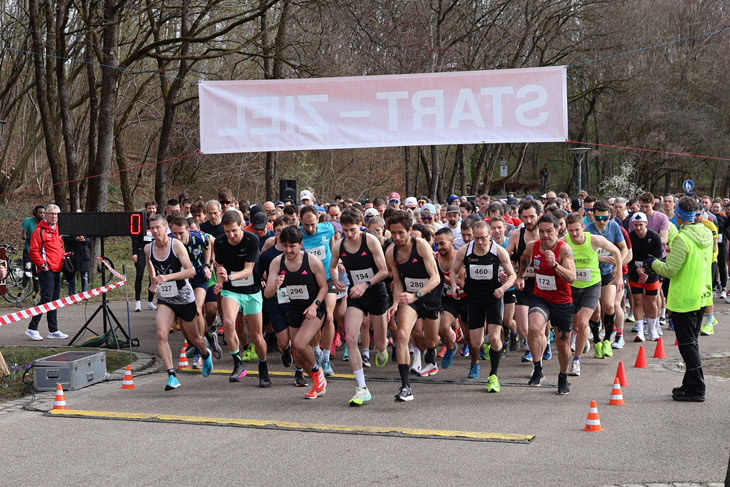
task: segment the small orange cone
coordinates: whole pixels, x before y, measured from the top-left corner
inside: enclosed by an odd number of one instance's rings
[[[628,382],[625,371],[624,365],[622,361],[619,361],[616,377],[619,381],[621,387],[628,387]]]
[[[600,418],[597,409],[597,405],[595,400],[591,401],[589,412],[584,430],[584,431],[595,432],[602,431],[603,429],[600,422]]]
[[[675,337],[675,339],[674,346],[678,346],[678,338]]]
[[[185,352],[185,347],[183,346],[180,353],[179,360],[178,370],[180,370],[191,367],[190,366]]]
[[[653,358],[658,359],[662,359],[666,358],[663,342],[663,338],[661,337],[660,336],[657,342]]]
[[[619,379],[616,378],[612,389],[610,398],[609,405],[625,405],[623,397]]]
[[[647,365],[644,348],[642,344],[639,350],[636,361],[634,367],[637,368],[641,368],[645,369],[648,368]]]
[[[122,383],[122,390],[131,390],[135,389],[131,368],[131,365],[127,365],[125,371]]]
[[[61,384],[59,382],[57,385],[57,390],[52,410],[65,410],[69,409],[67,406],[64,392]]]

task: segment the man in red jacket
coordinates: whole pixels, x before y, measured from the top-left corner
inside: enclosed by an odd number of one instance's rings
[[[63,265],[64,251],[63,241],[58,229],[58,217],[60,210],[56,204],[49,204],[46,209],[45,219],[38,224],[31,237],[29,254],[32,262],[36,267],[40,284],[41,298],[40,305],[59,299],[61,287],[61,273]],[[47,338],[52,339],[66,339],[67,335],[58,330],[56,310],[46,312],[49,331]],[[37,329],[42,315],[36,315],[31,320],[25,333],[30,339],[38,341],[43,339]]]

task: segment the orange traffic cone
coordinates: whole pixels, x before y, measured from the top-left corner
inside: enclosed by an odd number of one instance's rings
[[[57,385],[57,390],[52,410],[65,410],[69,409],[67,406],[64,392],[61,384],[59,382]]]
[[[600,422],[600,418],[597,409],[597,405],[595,400],[591,401],[589,412],[584,430],[584,431],[595,432],[602,431],[603,429]]]
[[[642,344],[639,350],[636,361],[634,367],[637,368],[641,368],[645,369],[648,368],[647,365],[644,348]]]
[[[125,371],[122,383],[122,390],[131,390],[135,389],[131,368],[131,365],[127,365]]]
[[[675,337],[675,339],[674,346],[678,346],[678,338]]]
[[[657,342],[653,358],[658,359],[662,359],[666,358],[663,342],[663,338],[661,337],[660,336]]]
[[[184,345],[181,349],[180,353],[179,360],[178,370],[180,370],[191,367],[190,366],[185,352],[185,348]]]
[[[616,377],[619,381],[621,387],[628,387],[628,382],[625,371],[624,365],[622,361],[619,361]]]
[[[619,379],[616,378],[612,389],[610,398],[609,405],[625,405],[623,397]]]

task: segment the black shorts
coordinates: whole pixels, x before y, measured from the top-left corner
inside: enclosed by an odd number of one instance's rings
[[[197,308],[195,302],[184,304],[172,304],[162,301],[158,301],[158,306],[163,305],[171,309],[176,317],[178,317],[184,322],[189,323],[193,321],[198,315]]]
[[[530,307],[530,314],[536,309],[540,310],[546,315],[547,319],[551,322],[552,326],[557,328],[560,332],[568,333],[572,330],[573,316],[573,303],[557,304],[550,303],[542,298],[535,296]]]
[[[503,298],[503,302],[505,305],[508,304],[512,304],[516,302],[516,289],[512,289],[505,292]]]
[[[491,298],[486,299],[478,299],[470,300],[468,304],[468,321],[469,329],[472,330],[483,328],[486,320],[486,324],[497,325],[501,325],[503,321],[503,312],[504,308],[502,300],[498,300]]]
[[[530,306],[534,295],[534,286],[535,278],[524,278],[525,285],[523,290],[515,290],[516,302],[518,306]]]
[[[600,282],[586,288],[578,288],[570,286],[573,300],[573,314],[578,313],[581,308],[587,308],[595,310],[600,300],[602,285]]]
[[[335,294],[335,295],[339,294],[337,290],[336,289],[334,282],[330,277],[327,281],[328,293],[329,294]]]
[[[311,304],[311,302],[307,302],[304,304],[298,304],[290,303],[288,307],[287,318],[287,324],[289,327],[299,329],[305,319],[304,312]],[[317,309],[317,318],[321,319],[326,313],[326,306],[323,300]]]
[[[463,319],[468,321],[468,307],[467,309],[468,302],[467,298],[463,297],[457,300],[449,296],[443,296],[441,302],[443,312],[447,312],[452,315],[456,318],[462,317]]]
[[[197,275],[193,278],[189,280],[189,281],[193,289],[201,288],[206,290],[208,289],[208,285],[209,279],[207,278],[203,275],[195,274]]]
[[[288,325],[287,321],[288,309],[288,304],[279,304],[276,297],[263,300],[263,311],[264,323],[269,322],[276,333],[279,333],[287,329]]]
[[[217,295],[214,291],[214,286],[209,286],[207,290],[204,303],[215,302],[219,301],[218,300],[219,295]]]
[[[439,319],[439,316],[441,309],[440,303],[425,301],[419,299],[414,302],[408,305],[416,311],[418,319],[422,319],[435,320]]]
[[[613,285],[617,284],[615,283],[615,279],[612,272],[607,274],[602,274],[601,277],[601,286]]]
[[[372,288],[367,291],[359,298],[355,299],[348,297],[347,306],[356,308],[362,311],[366,315],[381,315],[386,312],[390,305],[384,285],[378,288],[379,289]]]

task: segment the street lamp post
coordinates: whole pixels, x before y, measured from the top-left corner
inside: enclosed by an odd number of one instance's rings
[[[585,147],[576,147],[567,150],[572,153],[576,174],[575,178],[576,180],[576,194],[583,190],[583,175],[582,164],[585,159],[587,152],[591,150],[591,148]]]

